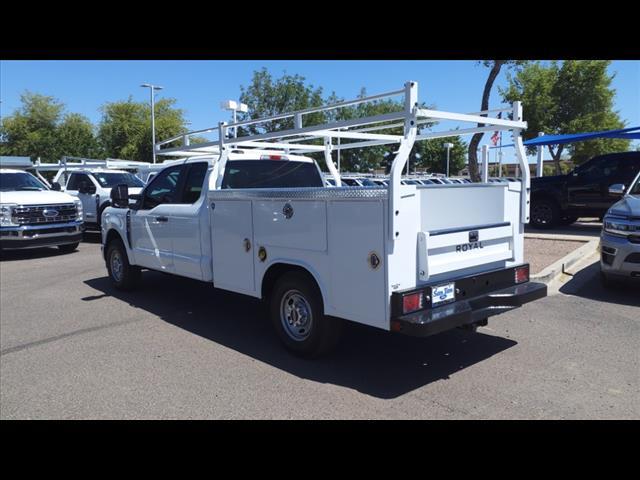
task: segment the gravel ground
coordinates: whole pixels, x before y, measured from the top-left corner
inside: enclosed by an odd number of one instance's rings
[[[586,243],[582,241],[528,238],[524,238],[524,252],[525,262],[530,263],[530,274],[537,274],[545,268],[574,250],[582,246]]]

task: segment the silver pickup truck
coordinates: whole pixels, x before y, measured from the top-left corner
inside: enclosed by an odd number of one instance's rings
[[[601,252],[601,277],[604,284],[608,285],[612,279],[634,280],[640,282],[640,172],[628,188],[621,184],[612,185],[609,190],[610,195],[622,195],[622,198],[609,209],[604,217],[600,248]]]

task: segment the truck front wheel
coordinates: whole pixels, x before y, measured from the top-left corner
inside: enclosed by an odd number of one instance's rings
[[[333,317],[325,316],[321,294],[316,284],[305,275],[295,272],[285,274],[277,280],[270,297],[269,307],[271,320],[278,336],[288,350],[297,355],[309,358],[317,357],[330,351],[338,342],[342,327],[342,320]]]
[[[120,290],[129,290],[135,287],[140,278],[141,272],[139,267],[131,265],[128,260],[126,250],[121,240],[115,239],[108,243],[106,258],[107,268],[109,276],[113,284]]]

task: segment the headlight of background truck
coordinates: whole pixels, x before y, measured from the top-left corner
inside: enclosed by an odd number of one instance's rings
[[[627,235],[636,233],[636,232],[640,231],[640,225],[632,224],[628,223],[628,222],[609,217],[604,219],[604,228],[605,232],[617,235],[627,236]]]
[[[81,200],[77,199],[74,199],[74,204],[75,202],[77,212],[77,216],[78,220],[83,221],[83,208]]]
[[[16,204],[0,204],[0,226],[4,227],[13,226],[18,226],[18,224],[13,223],[12,218],[13,209],[18,205]]]

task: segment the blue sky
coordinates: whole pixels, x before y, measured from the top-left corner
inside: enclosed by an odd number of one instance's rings
[[[219,109],[219,101],[238,98],[241,85],[248,85],[253,71],[265,67],[276,77],[283,72],[303,74],[312,85],[322,86],[326,94],[335,91],[337,95],[347,99],[356,97],[363,86],[370,94],[398,89],[408,80],[418,80],[420,100],[435,105],[439,109],[460,112],[477,111],[488,69],[470,61],[242,61],[0,61],[0,94],[2,115],[11,114],[19,105],[19,95],[26,90],[54,96],[65,103],[68,111],[81,113],[97,124],[100,118],[99,106],[105,102],[123,100],[131,96],[136,100],[148,101],[148,89],[139,88],[140,83],[149,82],[165,87],[158,95],[177,98],[177,107],[184,109],[193,130],[217,125],[218,121],[229,119],[228,113]],[[617,92],[615,107],[629,126],[640,125],[640,61],[614,61],[609,69],[617,74],[612,83]],[[495,85],[491,99],[491,109],[501,104]],[[496,85],[506,85],[506,75],[503,71],[497,80]],[[505,160],[512,156],[506,149]],[[488,142],[489,135],[485,135],[484,142]]]

